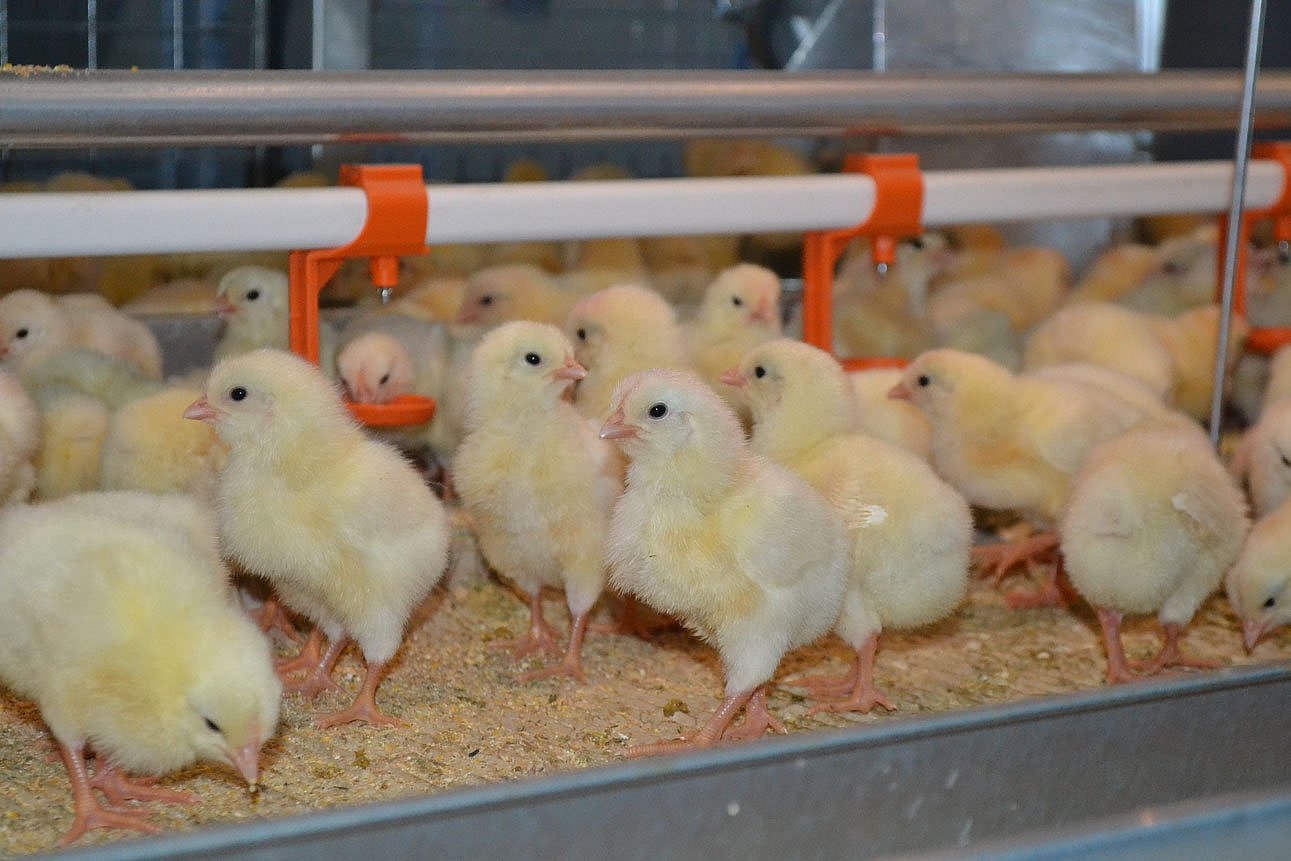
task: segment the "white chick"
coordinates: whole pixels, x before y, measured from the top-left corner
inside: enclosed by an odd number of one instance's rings
[[[1265,517],[1291,497],[1291,399],[1283,399],[1267,407],[1257,423],[1246,432],[1234,452],[1230,470],[1237,479],[1244,482],[1249,489],[1255,517]]]
[[[12,506],[0,514],[0,622],[6,633],[0,645],[0,676],[18,695],[35,700],[58,745],[72,785],[76,816],[62,843],[70,843],[94,827],[156,831],[140,811],[116,806],[104,808],[95,799],[91,787],[99,788],[115,806],[127,799],[193,802],[192,796],[129,781],[121,770],[160,776],[200,760],[230,763],[252,787],[257,782],[260,748],[277,726],[280,686],[271,667],[268,644],[251,623],[226,599],[224,570],[208,545],[204,551],[195,546],[195,535],[172,519],[142,523],[136,517],[112,515],[113,502],[92,505],[75,498],[36,506]],[[91,779],[85,765],[85,747],[92,744],[100,764]]]
[[[1248,652],[1253,651],[1260,641],[1277,628],[1291,621],[1291,564],[1291,504],[1284,503],[1254,524],[1235,564],[1226,577],[1225,585],[1230,604],[1242,623],[1244,645]]]
[[[597,438],[595,431],[564,398],[566,389],[586,373],[575,360],[573,347],[555,326],[518,320],[495,329],[481,341],[472,358],[468,377],[467,432],[454,460],[454,478],[463,506],[472,518],[483,554],[495,571],[515,584],[528,598],[531,615],[528,635],[507,644],[517,657],[555,648],[553,631],[543,618],[541,592],[544,586],[564,588],[572,622],[568,647],[563,662],[526,678],[566,675],[585,682],[580,652],[591,609],[601,593],[605,581],[603,547],[609,511],[620,490],[619,469],[610,446]]]
[[[1180,633],[1236,560],[1249,526],[1243,497],[1199,429],[1143,427],[1103,443],[1093,451],[1075,480],[1069,504],[1060,521],[1061,549],[1072,585],[1097,611],[1108,652],[1108,683],[1131,681],[1139,668],[1151,673],[1173,666],[1213,667],[1180,654],[1178,642]],[[1123,613],[1157,613],[1165,638],[1159,657],[1141,667],[1127,662],[1119,636]]]
[[[86,348],[120,360],[132,366],[144,377],[158,381],[162,375],[162,359],[159,345],[147,326],[109,306],[100,296],[76,294],[55,299],[32,290],[19,290],[0,298],[0,362],[21,372],[63,350],[74,347]]]
[[[781,288],[779,277],[771,270],[752,264],[740,264],[723,271],[709,286],[697,315],[684,330],[691,363],[696,373],[734,409],[745,424],[748,420],[748,408],[732,390],[721,383],[721,375],[739,361],[746,352],[759,344],[781,336],[782,330],[779,304]]]
[[[355,318],[341,333],[337,358],[337,368],[351,398],[358,403],[381,404],[388,403],[403,395],[411,394],[438,399],[444,389],[448,347],[445,326],[431,324],[400,313],[371,313]]]
[[[967,584],[973,520],[967,502],[918,457],[883,441],[849,432],[855,423],[849,379],[833,356],[802,342],[775,340],[753,349],[724,379],[744,389],[754,414],[752,449],[800,475],[838,511],[850,531],[850,578],[836,630],[855,652],[853,672],[844,678],[797,681],[824,696],[842,695],[843,699],[823,702],[812,711],[869,711],[876,705],[895,708],[874,686],[874,661],[881,630],[915,628],[944,619],[964,600]]]
[[[911,403],[888,397],[888,393],[901,380],[902,370],[881,368],[853,372],[848,374],[856,404],[856,431],[899,447],[916,455],[926,462],[931,459],[931,428],[927,417]]]
[[[40,446],[40,417],[35,404],[20,383],[13,375],[0,370],[0,508],[16,503],[26,502],[36,485],[36,473],[32,462]]]
[[[755,739],[770,729],[786,731],[767,709],[764,689],[785,653],[825,634],[839,617],[848,566],[848,538],[842,521],[825,500],[796,475],[753,454],[744,441],[737,416],[696,376],[688,373],[652,371],[628,376],[614,396],[615,409],[600,431],[603,438],[616,440],[630,461],[626,490],[615,505],[607,543],[612,586],[679,620],[719,651],[726,679],[725,700],[710,720],[691,739],[632,747],[629,756],[712,746],[720,740]],[[746,714],[743,726],[733,729],[730,724],[742,707]]]
[[[610,413],[610,398],[620,381],[634,372],[652,369],[682,369],[688,366],[682,332],[671,307],[661,296],[649,288],[633,285],[619,285],[593,294],[583,299],[571,310],[564,329],[574,345],[575,359],[587,370],[587,376],[576,385],[574,405],[584,417],[601,421]]]
[[[414,608],[428,593],[445,571],[449,524],[443,507],[409,464],[393,448],[368,438],[351,418],[331,383],[315,366],[289,353],[262,349],[221,361],[211,372],[205,395],[190,405],[184,417],[209,422],[230,449],[228,464],[215,485],[215,503],[225,552],[247,570],[272,582],[287,606],[310,619],[331,643],[307,680],[293,688],[311,696],[332,685],[330,672],[351,637],[356,641],[368,665],[361,693],[349,708],[319,720],[321,728],[354,721],[382,724],[397,723],[378,711],[374,697],[385,666],[401,643],[404,628]]]
[[[215,349],[215,360],[219,360],[263,348],[288,350],[290,339],[290,294],[289,279],[284,272],[266,267],[247,265],[228,270],[217,285],[215,310],[223,324],[223,333]],[[319,319],[319,365],[329,377],[334,377],[337,332],[327,321]]]

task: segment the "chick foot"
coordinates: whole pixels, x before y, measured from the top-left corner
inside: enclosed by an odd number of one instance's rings
[[[385,664],[369,664],[361,691],[352,704],[347,708],[339,712],[319,718],[316,722],[317,729],[326,729],[351,723],[366,723],[373,726],[383,726],[406,727],[407,723],[380,712],[375,701],[375,694],[384,671]]]
[[[310,672],[303,680],[284,683],[284,692],[300,694],[311,701],[324,691],[331,690],[341,690],[340,686],[332,679],[331,675],[337,661],[349,642],[347,637],[343,636],[330,643],[328,649],[317,661]]]
[[[1157,674],[1168,668],[1215,669],[1222,667],[1223,663],[1185,656],[1179,646],[1181,627],[1177,624],[1171,623],[1163,626],[1164,641],[1161,651],[1153,660],[1142,662],[1131,662],[1131,668],[1147,675]]]
[[[848,674],[841,676],[810,676],[792,680],[784,683],[791,687],[797,687],[805,689],[814,697],[818,698],[839,697],[848,695],[858,684],[856,665],[854,661],[853,668]]]
[[[68,831],[58,842],[60,847],[69,845],[84,836],[88,831],[100,828],[130,830],[150,834],[159,833],[160,829],[149,821],[144,811],[109,810],[102,807],[94,796],[85,764],[82,746],[72,748],[60,742],[60,752],[71,782],[75,807],[74,820]]]
[[[1120,628],[1123,616],[1119,611],[1102,608],[1095,608],[1102,632],[1108,663],[1106,679],[1109,684],[1123,683],[1132,681],[1136,678],[1126,657],[1120,637]]]
[[[1034,591],[1012,591],[1005,595],[1006,605],[1011,609],[1067,608],[1070,604],[1062,585],[1062,575],[1060,563],[1046,574],[1039,589]],[[1035,572],[1035,563],[1028,559],[1026,563],[1029,575]]]
[[[588,614],[584,613],[575,617],[571,631],[569,645],[563,660],[556,665],[522,674],[518,679],[522,683],[559,676],[567,676],[584,685],[588,682],[581,663],[581,651],[588,625]]]
[[[560,652],[557,642],[559,634],[543,617],[540,592],[529,596],[531,618],[529,632],[525,637],[491,643],[489,647],[496,650],[506,649],[510,650],[512,657],[518,660],[536,652],[541,652],[556,655]]]
[[[267,634],[278,631],[292,643],[301,643],[304,639],[285,612],[281,604],[276,597],[270,596],[265,600],[256,616],[256,622],[261,631]]]
[[[1037,560],[1057,549],[1059,542],[1058,533],[1040,533],[1018,541],[976,546],[972,548],[970,557],[972,566],[997,586],[1012,568],[1029,560]]]
[[[150,778],[136,778],[132,780],[110,764],[101,761],[90,781],[90,785],[100,791],[112,805],[120,805],[129,800],[142,801],[153,801],[172,804],[195,805],[199,803],[199,798],[189,793],[154,786],[154,781]]]
[[[323,633],[316,627],[311,631],[300,652],[295,658],[275,662],[275,669],[280,678],[284,678],[292,673],[313,668],[319,663],[322,657]]]
[[[848,695],[842,700],[824,700],[832,694],[822,693],[817,695],[822,699],[807,712],[809,717],[821,713],[853,712],[868,713],[877,705],[889,711],[896,711],[896,706],[877,690],[874,675],[874,663],[877,650],[878,635],[872,635],[866,639],[856,653],[852,672],[841,680],[850,682],[849,686],[833,695]]]
[[[750,698],[745,709],[745,721],[738,727],[727,727],[721,738],[726,741],[752,741],[762,737],[769,730],[779,734],[787,734],[787,728],[766,708],[765,685],[756,689]]]
[[[695,735],[673,740],[665,740],[650,744],[631,746],[626,752],[626,756],[630,758],[703,750],[714,746],[720,741],[735,716],[751,699],[754,693],[750,691],[727,697],[711,718]]]

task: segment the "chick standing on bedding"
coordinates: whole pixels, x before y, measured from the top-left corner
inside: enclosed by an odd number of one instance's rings
[[[515,583],[528,598],[531,615],[528,635],[508,644],[518,658],[538,650],[554,650],[554,633],[543,617],[540,592],[545,585],[564,587],[572,621],[570,639],[563,662],[526,678],[566,675],[585,682],[580,652],[590,613],[604,585],[604,538],[610,507],[620,491],[619,469],[610,446],[597,439],[595,431],[563,397],[567,388],[586,374],[567,339],[555,327],[525,321],[504,324],[484,338],[472,357],[468,379],[467,434],[455,456],[455,482],[464,507],[473,519],[483,554],[495,571]]]
[[[32,462],[40,446],[40,418],[35,404],[13,375],[0,370],[0,507],[26,501],[36,486],[36,473]]]
[[[1216,665],[1183,657],[1178,648],[1179,635],[1237,558],[1249,526],[1244,499],[1199,428],[1142,427],[1102,443],[1092,451],[1074,483],[1069,503],[1059,522],[1062,554],[1072,585],[1097,611],[1108,656],[1108,683],[1132,681],[1134,668],[1153,673],[1170,666],[1212,667]],[[1119,637],[1123,614],[1156,612],[1163,628],[1164,646],[1157,658],[1141,666],[1127,662]]]
[[[57,743],[72,784],[76,818],[61,844],[71,843],[92,828],[114,828],[156,832],[141,811],[119,806],[127,799],[194,803],[192,796],[127,780],[122,771],[158,775],[176,771],[197,760],[230,763],[252,787],[257,783],[260,748],[277,727],[280,687],[271,667],[268,643],[227,597],[226,573],[214,552],[214,530],[209,518],[196,526],[185,509],[170,514],[168,501],[153,497],[131,504],[86,496],[33,506],[12,506],[0,514],[0,644],[0,678],[19,695],[34,700]],[[93,745],[99,764],[92,778],[86,770],[85,746]],[[114,806],[102,807],[91,790],[98,787]],[[129,510],[124,517],[111,512],[117,506]],[[147,523],[136,516],[150,506]]]
[[[1291,502],[1286,502],[1255,523],[1237,560],[1225,579],[1226,594],[1234,611],[1242,622],[1244,646],[1248,652],[1253,651],[1259,642],[1280,626],[1291,623],[1291,553]]]
[[[26,369],[66,349],[80,347],[110,356],[128,364],[144,377],[158,381],[162,375],[162,359],[159,345],[147,326],[110,306],[97,295],[77,294],[55,298],[30,290],[19,290],[0,298],[0,361],[12,370],[25,373]]]
[[[345,409],[335,389],[315,366],[289,353],[262,349],[222,361],[211,371],[205,395],[190,405],[184,417],[208,422],[230,448],[229,461],[215,485],[215,504],[225,551],[247,570],[271,581],[288,607],[309,618],[317,628],[310,638],[315,649],[322,633],[331,643],[317,665],[287,667],[312,670],[307,680],[291,688],[311,696],[333,685],[330,671],[352,637],[368,663],[362,690],[350,708],[319,720],[320,728],[359,720],[375,724],[398,723],[378,711],[374,697],[385,666],[397,649],[410,614],[445,572],[448,525],[443,507],[412,468],[393,448],[367,438]]]
[[[768,729],[786,731],[767,709],[764,689],[785,653],[826,633],[839,617],[848,566],[848,538],[842,521],[825,500],[798,477],[750,452],[736,417],[698,377],[687,373],[652,371],[629,376],[614,394],[615,409],[601,429],[601,437],[616,440],[630,461],[626,490],[614,507],[607,544],[613,586],[678,619],[719,651],[726,679],[725,699],[713,717],[691,738],[630,748],[628,756],[710,747],[723,739],[758,739]],[[730,724],[742,707],[747,712],[743,726],[733,730]]]
[[[938,621],[954,610],[966,594],[973,521],[966,501],[917,456],[880,440],[853,433],[855,408],[847,375],[831,355],[801,342],[777,339],[755,348],[723,379],[744,389],[753,412],[752,450],[794,471],[823,496],[842,516],[851,538],[851,566],[847,592],[836,631],[857,653],[853,670],[848,677],[797,682],[826,695],[843,695],[843,700],[819,704],[813,711],[869,711],[874,705],[895,708],[874,686],[874,660],[882,628],[911,629]]]

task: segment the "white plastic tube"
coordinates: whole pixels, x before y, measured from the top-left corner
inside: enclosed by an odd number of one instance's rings
[[[867,176],[819,175],[803,177],[639,180],[608,182],[519,183],[429,186],[428,244],[813,230],[851,227],[867,219],[874,206],[874,184]],[[0,258],[304,249],[342,246],[357,236],[367,214],[363,193],[353,188],[326,189],[84,193],[0,195]],[[989,222],[1220,211],[1226,207],[1231,184],[1231,162],[1194,162],[1144,165],[927,172],[923,223],[930,228],[971,221]],[[1284,180],[1280,166],[1267,160],[1252,162],[1245,202],[1250,209],[1266,207],[1279,198]]]

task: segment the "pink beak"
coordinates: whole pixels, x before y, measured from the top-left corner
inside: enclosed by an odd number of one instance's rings
[[[1247,652],[1251,653],[1258,644],[1271,630],[1274,625],[1256,620],[1247,620],[1243,622],[1243,641]]]
[[[912,393],[910,389],[906,387],[904,383],[902,382],[892,387],[887,394],[890,399],[903,400],[909,401],[912,400]]]
[[[625,413],[621,407],[611,414],[602,426],[599,433],[600,438],[609,440],[618,439],[634,439],[638,437],[638,429],[625,424]]]
[[[258,776],[260,745],[256,742],[252,742],[230,753],[230,763],[245,780],[250,787],[254,788],[258,780]]]
[[[765,323],[769,323],[773,321],[773,304],[770,297],[765,296],[760,299],[759,303],[750,316],[750,321],[756,321]]]
[[[736,368],[730,368],[721,375],[720,380],[723,383],[738,388],[742,388],[748,384],[748,379]]]
[[[215,308],[215,313],[223,319],[236,313],[236,308],[227,297],[227,295],[222,294],[216,297]]]
[[[9,348],[7,343],[0,343],[0,359],[3,359],[7,357],[9,353]]]
[[[460,310],[455,322],[459,324],[463,324],[467,325],[476,323],[478,320],[478,306],[474,305],[465,306]]]
[[[565,363],[562,367],[555,370],[552,374],[552,379],[556,381],[578,381],[584,379],[587,375],[586,369],[580,364],[572,358],[567,357]]]
[[[208,403],[207,399],[204,395],[199,398],[184,411],[183,418],[197,421],[201,421],[211,424],[222,414]]]

